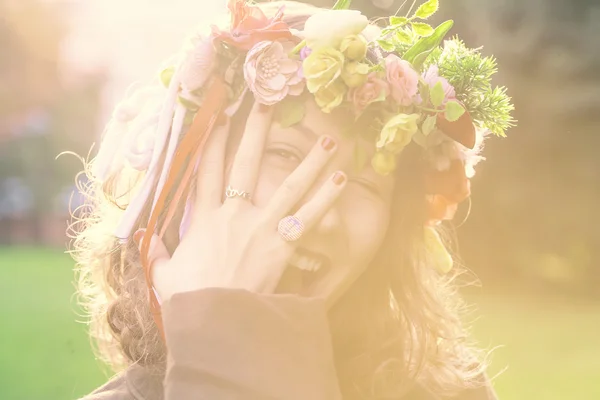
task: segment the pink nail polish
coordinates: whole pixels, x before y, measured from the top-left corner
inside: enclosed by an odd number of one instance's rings
[[[337,171],[332,177],[332,181],[338,186],[342,185],[346,180],[346,177],[344,173],[340,171]]]
[[[321,144],[323,149],[327,150],[325,151],[332,151],[336,144],[335,141],[328,137],[326,137],[322,140]]]

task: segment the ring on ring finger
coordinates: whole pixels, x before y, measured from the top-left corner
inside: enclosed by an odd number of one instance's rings
[[[251,197],[250,193],[242,190],[234,189],[232,186],[228,185],[225,192],[225,197],[230,198],[240,197],[246,200],[250,200],[252,198]]]

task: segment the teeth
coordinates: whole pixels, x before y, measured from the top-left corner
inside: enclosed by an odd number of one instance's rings
[[[290,264],[302,270],[311,271],[317,271],[321,266],[321,262],[320,260],[305,256],[294,253],[290,259]]]

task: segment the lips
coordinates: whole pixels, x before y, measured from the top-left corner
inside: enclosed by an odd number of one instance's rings
[[[277,291],[279,293],[292,293],[307,296],[312,293],[311,289],[315,283],[328,273],[331,268],[331,262],[329,258],[321,254],[313,252],[303,248],[299,248],[289,259],[288,266],[281,279]]]
[[[289,264],[304,271],[314,272],[320,269],[324,262],[323,258],[318,256],[314,256],[309,254],[305,251],[301,252],[297,251],[290,257]]]

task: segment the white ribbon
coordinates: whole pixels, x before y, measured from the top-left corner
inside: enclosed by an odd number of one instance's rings
[[[172,126],[174,109],[180,87],[180,69],[178,68],[171,80],[165,100],[163,105],[158,124],[156,134],[156,140],[150,164],[143,181],[140,189],[126,209],[122,218],[114,233],[117,238],[122,242],[126,241],[130,234],[133,226],[137,220],[143,208],[154,185],[154,181],[158,173],[158,161],[163,150],[170,130]]]

